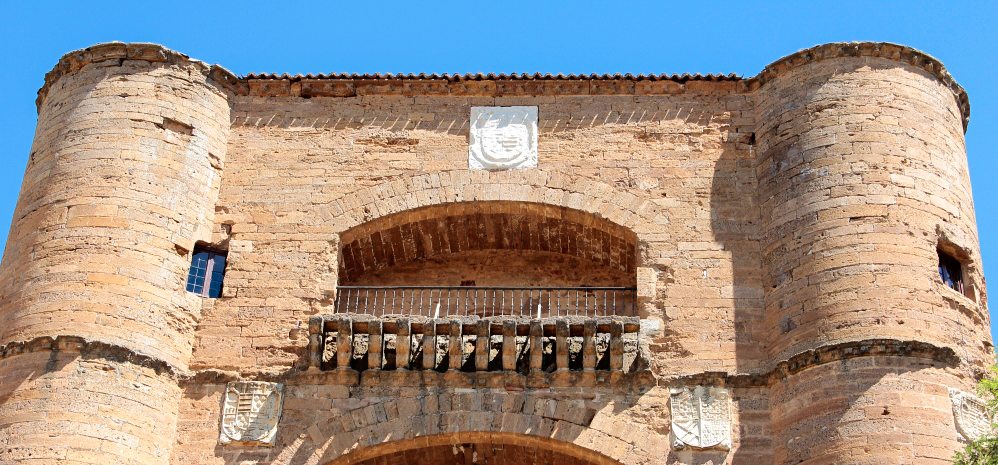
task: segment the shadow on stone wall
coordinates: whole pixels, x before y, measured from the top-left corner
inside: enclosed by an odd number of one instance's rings
[[[762,222],[757,197],[758,193],[755,169],[754,133],[732,133],[728,134],[721,154],[714,167],[710,195],[710,213],[713,238],[730,254],[732,272],[730,298],[733,304],[734,372],[726,375],[766,372],[766,344],[763,325],[764,295],[760,245]],[[731,385],[733,418],[739,419],[732,426],[732,435],[736,443],[730,457],[732,464],[769,462],[771,454],[768,389],[758,388],[736,389]],[[715,463],[724,462],[724,455],[714,456]],[[725,384],[727,380],[716,380],[721,384]]]
[[[286,381],[284,410],[276,445],[269,449],[217,445],[218,428],[192,418],[182,418],[179,425],[179,446],[173,454],[179,463],[195,462],[212,440],[215,456],[230,464],[248,460],[286,464],[325,463],[352,453],[383,446],[391,448],[401,441],[424,440],[432,436],[462,433],[495,433],[569,444],[623,463],[648,463],[667,454],[669,430],[659,421],[667,416],[668,390],[657,388],[649,373],[619,374],[600,374],[572,372],[547,375],[557,387],[526,387],[526,377],[518,374],[405,371],[362,372],[358,385],[356,373],[349,371],[307,372]],[[184,410],[204,419],[218,420],[225,384],[191,383],[185,389],[185,401],[195,403]]]

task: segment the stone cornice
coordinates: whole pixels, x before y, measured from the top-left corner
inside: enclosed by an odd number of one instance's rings
[[[847,43],[829,43],[808,48],[786,56],[768,65],[757,75],[749,79],[746,84],[750,90],[754,90],[798,67],[828,59],[855,57],[881,58],[905,64],[922,69],[935,77],[953,93],[961,112],[963,126],[966,131],[970,116],[969,98],[964,88],[956,81],[939,60],[928,54],[907,46],[883,42],[849,42]]]
[[[424,385],[460,385],[466,387],[489,387],[488,379],[502,380],[501,385],[523,384],[523,387],[556,386],[568,387],[583,384],[591,386],[605,385],[627,379],[641,389],[656,383],[653,375],[646,369],[625,375],[617,374],[601,381],[594,380],[592,373],[567,372],[552,383],[552,374],[540,374],[544,382],[535,378],[531,384],[527,377],[514,373],[495,372],[487,373],[459,373],[448,376],[432,371],[424,373],[420,371],[391,371],[368,374],[368,383],[359,373],[352,370],[336,370],[325,372],[298,367],[240,372],[209,369],[192,372],[184,372],[166,362],[121,346],[74,336],[39,337],[28,341],[16,341],[0,346],[0,360],[26,353],[62,351],[79,354],[85,358],[99,358],[148,368],[186,385],[217,384],[239,380],[260,380],[309,384],[364,385],[384,383],[380,378],[389,378],[392,384],[419,386]],[[737,388],[757,388],[766,387],[805,370],[830,363],[865,357],[903,357],[925,360],[949,367],[958,367],[962,362],[952,349],[918,341],[905,341],[893,339],[870,339],[834,344],[803,352],[776,364],[768,372],[754,373],[707,372],[658,378],[656,384],[664,386],[685,385],[719,385]],[[984,373],[974,369],[973,376],[980,377]],[[436,378],[436,382],[428,382],[427,376]]]
[[[14,341],[0,346],[0,360],[28,353],[45,352],[64,352],[78,354],[85,358],[99,358],[119,362],[125,362],[138,366],[154,370],[158,374],[165,374],[172,379],[179,379],[187,376],[180,369],[163,360],[137,352],[125,347],[100,341],[96,341],[77,336],[60,335],[39,337],[26,341]]]
[[[766,387],[808,369],[835,362],[864,357],[902,357],[920,359],[951,367],[961,366],[961,360],[951,348],[937,346],[927,342],[890,339],[868,339],[866,340],[852,341],[824,346],[797,354],[786,360],[779,361],[769,371],[761,373],[748,373],[706,372],[659,379],[659,385],[721,385],[741,388]]]
[[[133,43],[109,42],[96,45],[67,53],[61,57],[56,66],[45,75],[43,86],[38,91],[38,95],[36,99],[36,106],[40,108],[51,86],[64,76],[73,74],[89,64],[98,63],[113,60],[120,63],[126,60],[134,60],[177,65],[188,64],[195,67],[211,80],[217,83],[223,88],[230,88],[238,84],[238,78],[233,74],[219,65],[210,65],[157,44],[149,43]]]
[[[752,92],[797,67],[828,59],[865,57],[891,60],[921,69],[934,76],[953,93],[961,112],[964,131],[969,123],[970,107],[967,93],[936,58],[910,47],[891,43],[871,42],[829,43],[802,50],[784,57],[768,65],[756,77],[744,78],[736,75],[664,74],[643,75],[621,74],[610,75],[472,74],[455,75],[443,74],[339,74],[301,75],[251,74],[239,78],[221,66],[207,64],[156,44],[111,42],[100,44],[65,54],[47,75],[35,103],[40,106],[53,83],[89,64],[112,60],[141,60],[174,64],[187,63],[197,67],[216,83],[236,95],[287,97],[351,97],[361,95],[444,95],[467,96],[590,95],[666,95],[694,91]]]

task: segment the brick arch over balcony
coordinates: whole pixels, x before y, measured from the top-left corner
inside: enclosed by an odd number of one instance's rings
[[[443,274],[440,278],[458,282],[437,282],[432,284],[459,284],[463,277],[453,273],[464,267],[465,278],[483,278],[493,285],[530,284],[553,275],[568,284],[633,285],[636,266],[637,236],[632,231],[590,213],[558,206],[526,202],[504,201],[474,201],[452,203],[412,209],[373,220],[341,233],[340,284],[352,284],[363,281],[392,279],[383,275],[389,269],[424,280],[433,280],[432,273]],[[528,267],[535,270],[538,276],[526,275]],[[559,256],[572,256],[575,260],[559,260]],[[495,269],[510,264],[509,272]],[[416,267],[405,268],[415,262]]]
[[[443,465],[488,464],[555,465],[620,465],[620,463],[598,452],[568,443],[545,438],[504,433],[471,432],[435,435],[395,442],[354,452],[332,461],[326,465],[379,465],[402,464]]]
[[[632,231],[640,238],[664,233],[667,216],[663,207],[635,192],[602,182],[564,172],[538,169],[534,170],[486,171],[455,170],[413,175],[402,175],[376,185],[359,189],[335,201],[328,212],[336,221],[340,233],[385,216],[419,208],[461,202],[488,201],[503,201],[537,203],[566,208],[588,213]]]

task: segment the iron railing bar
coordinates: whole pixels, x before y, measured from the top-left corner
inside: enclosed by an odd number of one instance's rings
[[[518,292],[519,295],[520,293],[520,305],[518,305],[520,313],[520,316],[523,316],[523,291]]]
[[[561,307],[562,293],[559,291],[557,295],[557,309],[556,316],[560,317],[561,315]]]
[[[601,290],[636,290],[636,287],[604,286],[595,287],[593,286],[522,286],[518,287],[508,286],[474,286],[475,289],[500,290],[545,290],[550,289],[573,290],[584,290],[588,291]],[[419,286],[411,285],[389,286],[364,286],[342,285],[337,288],[344,289],[375,289],[380,290],[388,288],[407,289],[468,289],[470,286]]]
[[[549,314],[551,310],[551,293],[549,290],[546,294],[547,298],[547,308],[546,310]]]
[[[581,299],[585,296],[584,292],[580,294],[580,290],[575,290],[576,299],[576,303],[574,309],[574,316],[579,316],[580,309],[584,308],[583,307],[584,303],[580,303]]]
[[[636,287],[611,286],[591,287],[584,286],[558,287],[526,286],[522,287],[494,286],[339,286],[334,305],[335,311],[341,313],[351,312],[381,316],[392,314],[415,314],[444,317],[478,315],[483,317],[504,315],[542,318],[547,311],[547,316],[576,316],[595,317],[622,314],[635,315],[637,310]],[[479,296],[482,292],[482,307],[479,313]],[[616,305],[621,299],[621,306]]]
[[[603,316],[606,316],[607,312],[607,292],[603,290]]]

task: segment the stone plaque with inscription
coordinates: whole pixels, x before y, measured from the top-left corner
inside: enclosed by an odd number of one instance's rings
[[[253,381],[231,382],[227,384],[223,400],[221,424],[219,443],[224,444],[259,446],[270,446],[274,444],[282,410],[283,398],[283,384],[277,383]]]
[[[730,396],[726,388],[709,386],[697,386],[693,387],[678,387],[671,390],[670,404],[672,421],[672,430],[675,439],[673,445],[677,450],[688,446],[701,449],[714,448],[730,449],[731,442]]]
[[[956,389],[950,388],[949,391],[954,417],[955,426],[960,434],[967,440],[974,440],[978,438],[989,431],[990,427],[991,421],[987,413],[986,403],[972,394],[966,393]]]
[[[517,169],[537,167],[538,162],[537,139],[537,130],[538,110],[536,106],[511,106],[509,107],[471,107],[470,123],[469,169],[490,170]]]

